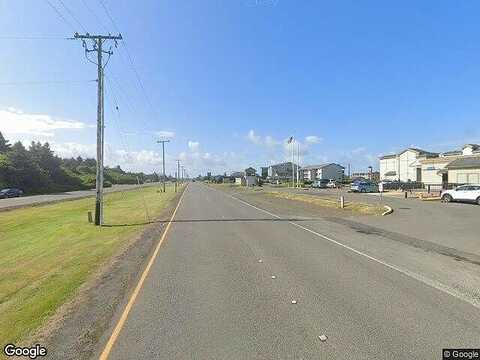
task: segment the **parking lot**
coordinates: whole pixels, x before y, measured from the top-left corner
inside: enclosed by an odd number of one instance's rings
[[[393,240],[414,243],[420,241],[435,244],[465,252],[480,255],[480,226],[478,222],[480,214],[480,206],[467,203],[443,203],[439,201],[423,201],[417,198],[404,198],[387,194],[381,196],[377,193],[350,193],[345,189],[303,189],[275,188],[276,191],[283,191],[337,198],[344,196],[346,201],[352,201],[368,203],[379,203],[392,207],[394,211],[392,215],[380,217],[357,216],[350,219],[345,219],[344,223],[354,228],[363,225],[362,230],[380,234]],[[266,186],[265,190],[273,188]]]

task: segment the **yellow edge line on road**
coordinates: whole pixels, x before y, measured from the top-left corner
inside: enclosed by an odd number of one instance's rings
[[[175,209],[166,227],[160,240],[155,249],[132,294],[128,302],[123,311],[121,316],[112,333],[104,349],[99,358],[99,360],[104,360],[108,359],[108,357],[124,325],[140,291],[142,289],[145,279],[146,279],[159,251],[161,246],[167,235],[173,220],[179,207],[181,203],[187,188],[185,188]]]

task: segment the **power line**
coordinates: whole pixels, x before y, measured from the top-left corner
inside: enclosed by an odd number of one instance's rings
[[[110,14],[110,13],[103,0],[98,0],[101,5],[103,8],[107,16],[111,22],[114,27],[114,30],[119,33],[120,33],[119,29],[116,24],[116,23],[113,18]]]
[[[103,22],[97,14],[88,4],[86,0],[82,0],[82,2],[85,8],[93,15],[96,20],[104,30],[108,33],[109,31],[107,27],[105,26]]]
[[[35,81],[20,81],[4,82],[0,82],[0,86],[14,86],[21,85],[19,86],[26,85],[42,85],[63,84],[76,84],[74,83],[81,84],[93,82],[97,82],[96,78],[95,80],[49,80],[41,81],[43,80]]]
[[[121,139],[122,144],[128,153],[132,153],[129,147],[124,134],[121,123],[122,123],[120,110],[115,92],[114,93],[113,88],[109,88],[111,89],[112,98],[110,98],[108,90],[105,93],[108,99],[113,99],[113,101],[118,119],[116,122],[120,136],[120,141]],[[142,196],[146,219],[149,223],[150,218],[146,200],[144,195],[142,192]],[[125,198],[125,190],[122,193],[124,200]],[[139,180],[137,175],[137,183],[139,186]],[[110,83],[109,79],[107,77],[107,83]]]
[[[134,62],[133,57],[128,49],[126,40],[124,38],[120,47],[124,46],[123,47],[126,53],[129,63],[130,67],[134,74],[136,78],[145,99],[153,114],[158,114],[154,107],[146,90],[139,74],[137,70]],[[104,1],[102,0],[98,0],[104,10],[106,14],[113,26],[116,32],[121,33],[115,21],[111,15]]]
[[[82,29],[83,31],[87,33],[87,31],[85,27],[83,25],[78,19],[72,11],[67,7],[63,1],[64,0],[58,0],[63,7],[74,20]]]
[[[58,36],[0,36],[0,40],[70,40],[71,38],[64,37]]]
[[[65,18],[65,17],[56,6],[54,6],[50,0],[45,0],[50,7],[55,11],[60,18],[61,19],[74,31],[76,31],[76,30],[72,23]]]

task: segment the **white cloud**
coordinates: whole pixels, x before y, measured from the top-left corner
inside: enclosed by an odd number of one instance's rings
[[[276,140],[272,137],[270,135],[266,135],[265,138],[264,142],[267,147],[273,147],[278,145],[282,143],[281,142]]]
[[[189,149],[193,152],[198,152],[200,145],[200,143],[196,141],[188,141],[188,145]]]
[[[262,143],[261,137],[255,134],[254,130],[250,130],[247,135],[247,139],[251,142],[258,145]]]
[[[118,150],[114,150],[110,152],[106,152],[106,162],[110,165],[118,165],[125,166],[128,168],[144,169],[146,168],[151,169],[155,167],[159,167],[163,161],[162,156],[158,153],[154,151],[150,150],[130,151],[128,152],[122,149]]]
[[[359,147],[357,148],[356,148],[352,150],[351,151],[352,154],[358,154],[366,152],[367,149],[364,147]]]
[[[26,113],[17,109],[9,107],[5,109],[0,110],[0,131],[5,134],[10,136],[13,135],[31,135],[47,137],[52,137],[55,135],[55,131],[64,129],[73,130],[83,129],[91,126],[82,122],[73,120],[56,118],[46,114],[42,114]]]
[[[72,142],[68,142],[62,143],[51,142],[50,145],[51,149],[59,156],[63,158],[67,158],[76,157],[80,156],[86,158],[84,157],[95,158],[96,156],[96,144],[81,144]]]
[[[156,131],[155,134],[156,135],[159,137],[167,139],[171,139],[175,137],[175,132],[171,131],[162,130],[160,131]]]
[[[149,150],[145,150],[127,151],[123,149],[115,149],[107,143],[105,145],[105,166],[115,166],[120,165],[122,169],[130,171],[159,172],[163,161],[161,154],[155,151]],[[96,158],[96,144],[83,144],[71,142],[59,143],[53,141],[50,145],[55,154],[63,158],[68,158],[80,156],[84,158]],[[174,160],[166,156],[166,164],[171,167],[175,167]]]
[[[314,135],[310,135],[305,137],[305,142],[311,144],[316,144],[321,142],[323,140],[319,137]]]
[[[271,136],[267,135],[264,137],[261,136],[256,134],[254,130],[250,130],[246,135],[246,139],[252,143],[258,145],[263,145],[267,147],[272,148],[274,147],[282,144],[282,142],[275,139]]]

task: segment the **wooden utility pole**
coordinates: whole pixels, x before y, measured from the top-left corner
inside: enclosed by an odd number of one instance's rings
[[[162,177],[163,181],[163,192],[167,191],[166,190],[165,181],[166,176],[165,173],[165,143],[167,143],[171,141],[169,140],[160,140],[156,142],[162,144],[162,153],[163,173]]]
[[[121,34],[115,36],[111,35],[92,35],[88,33],[83,35],[75,33],[73,38],[82,40],[82,43],[85,50],[85,54],[88,60],[88,53],[93,52],[97,52],[97,62],[89,60],[97,65],[97,71],[98,75],[97,84],[97,139],[96,184],[95,224],[101,226],[103,223],[103,195],[104,145],[104,75],[103,54],[106,53],[110,57],[113,53],[111,49],[107,51],[103,50],[103,45],[106,40],[113,40],[115,43],[115,47],[117,44],[117,40],[122,40]],[[89,50],[87,42],[88,40],[92,41],[93,45]]]
[[[176,180],[177,186],[178,186],[180,178],[180,160],[175,160],[177,161],[177,165]],[[176,188],[177,190],[177,187]]]

